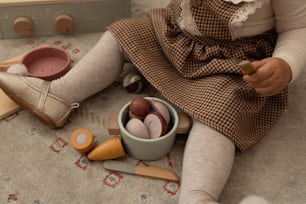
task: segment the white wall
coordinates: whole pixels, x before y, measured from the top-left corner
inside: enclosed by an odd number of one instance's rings
[[[155,8],[164,7],[168,4],[170,0],[131,0],[131,16],[138,16],[142,15],[151,8]]]

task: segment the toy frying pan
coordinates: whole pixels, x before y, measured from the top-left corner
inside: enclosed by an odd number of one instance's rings
[[[23,57],[22,62],[27,68],[28,70],[28,76],[30,76],[40,78],[47,80],[51,80],[56,79],[62,76],[67,72],[70,70],[71,58],[68,52],[65,50],[61,48],[57,47],[42,47],[33,50],[29,52]]]

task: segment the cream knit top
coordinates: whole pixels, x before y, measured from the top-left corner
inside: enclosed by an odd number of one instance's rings
[[[276,30],[279,34],[275,50],[274,49],[273,57],[278,57],[283,59],[290,65],[292,72],[292,83],[298,76],[302,70],[306,68],[306,0],[223,0],[235,3],[236,4],[242,2],[250,2],[250,4],[246,4],[246,6],[240,9],[233,17],[229,26],[233,40],[238,38],[255,35],[270,30],[275,26]]]

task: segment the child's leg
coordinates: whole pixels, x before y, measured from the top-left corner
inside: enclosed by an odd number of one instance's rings
[[[62,127],[73,109],[79,107],[78,102],[80,102],[92,95],[104,89],[112,83],[119,75],[122,69],[124,61],[124,56],[117,42],[110,32],[106,32],[101,38],[99,42],[89,51],[87,55],[82,58],[69,72],[59,79],[55,80],[51,82],[36,78],[30,77],[24,77],[13,74],[9,74],[5,72],[0,72],[0,86],[6,93],[9,96],[23,108],[31,112],[47,125],[52,128]]]
[[[124,62],[124,58],[122,54],[121,49],[117,41],[113,36],[111,32],[106,31],[101,38],[96,44],[74,67],[67,73],[62,77],[56,80],[52,81],[50,89],[50,93],[64,100],[69,103],[76,102],[80,102],[92,95],[104,89],[113,83],[114,81],[119,75],[122,70]],[[40,87],[42,83],[42,80],[31,78],[29,80],[36,86]]]
[[[217,200],[230,174],[235,154],[235,146],[229,139],[218,132],[203,124],[195,120],[186,144],[184,155],[182,175],[181,192],[179,203],[182,204],[202,204],[215,203]]]

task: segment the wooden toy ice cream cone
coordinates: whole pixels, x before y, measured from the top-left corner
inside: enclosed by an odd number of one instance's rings
[[[113,137],[108,139],[99,145],[88,154],[88,159],[91,160],[103,160],[114,159],[119,158],[125,156],[125,152],[119,136],[115,136]]]

